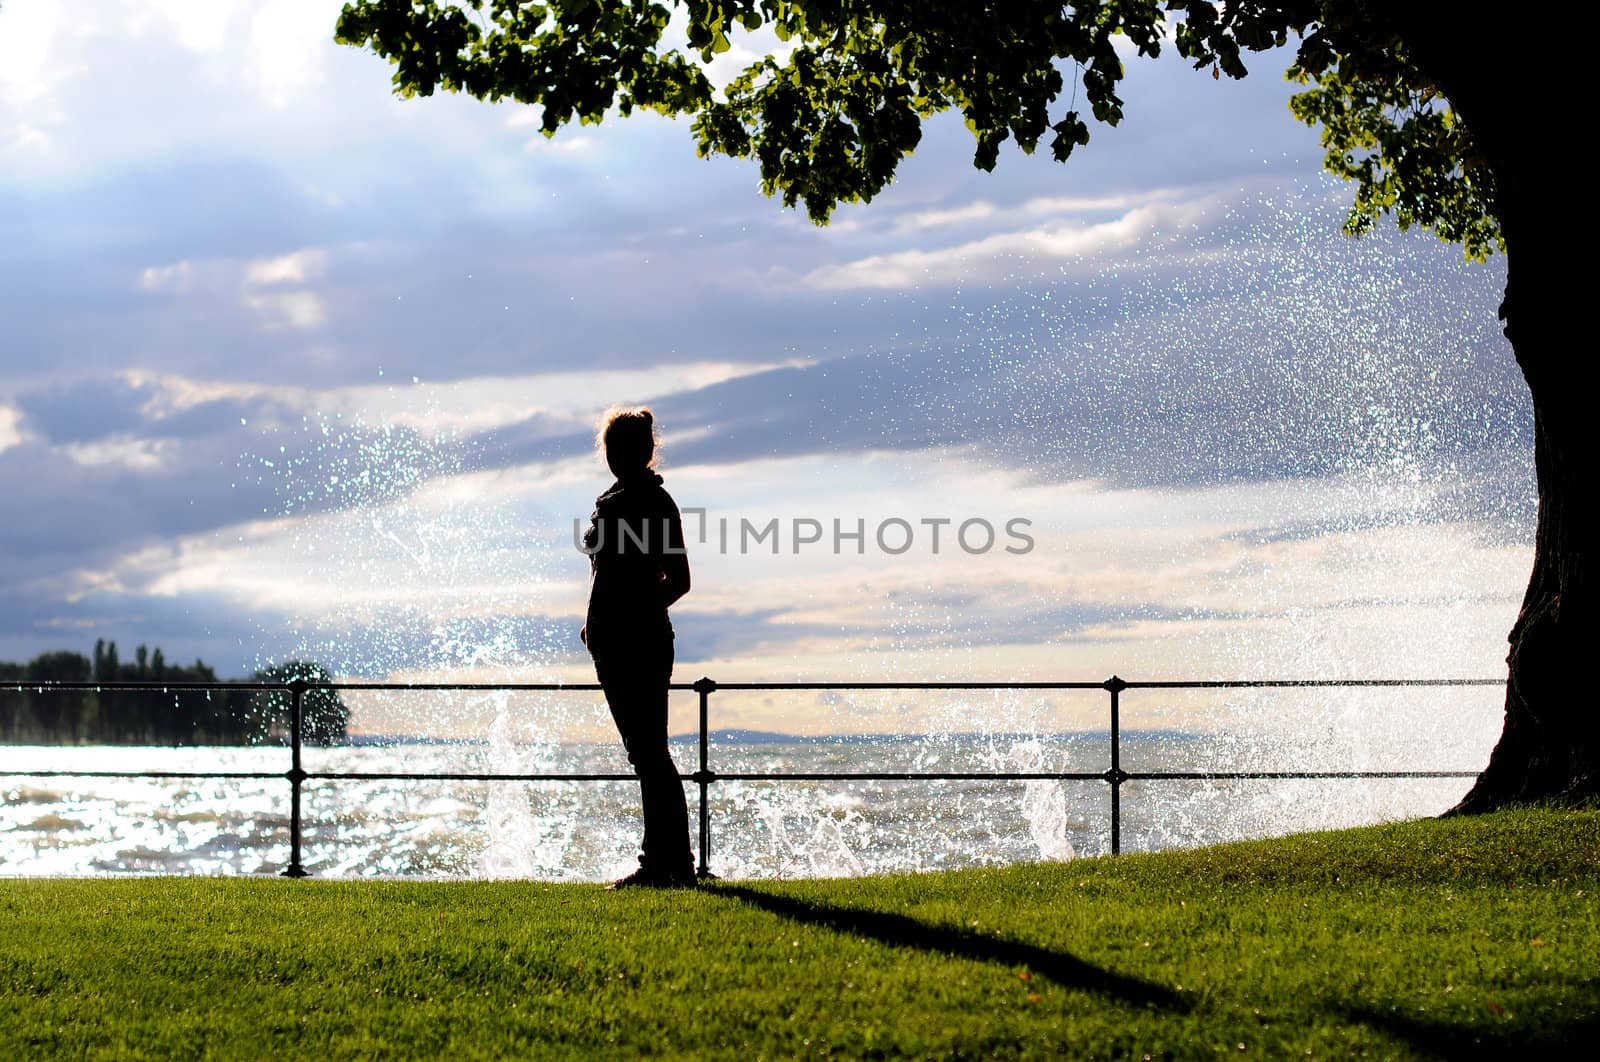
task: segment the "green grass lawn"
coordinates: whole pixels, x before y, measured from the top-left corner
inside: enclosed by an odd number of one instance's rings
[[[694,891],[613,893],[574,885],[190,879],[0,880],[0,1057],[455,1057],[589,1055],[605,1051],[701,1058],[844,1056],[1449,1056],[1596,1042],[1600,1031],[1600,812],[1519,811],[1466,820],[1425,821],[1189,851],[971,871],[831,881],[724,883]]]

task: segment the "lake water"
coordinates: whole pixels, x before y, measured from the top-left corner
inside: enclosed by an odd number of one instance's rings
[[[762,879],[926,870],[1091,856],[1109,852],[1109,787],[1102,781],[989,781],[723,781],[711,786],[712,870],[725,877]],[[285,771],[290,763],[286,748],[0,747],[0,875],[277,874],[288,861],[289,786],[285,780],[41,778],[11,771]],[[304,785],[304,865],[317,877],[519,878],[600,882],[632,866],[639,827],[634,783],[315,780]],[[1151,850],[1437,814],[1458,799],[1470,781],[1448,780],[1138,781],[1123,786],[1122,846],[1125,851]],[[1101,771],[1108,765],[1109,745],[1104,733],[941,737],[829,742],[719,742],[711,749],[711,767],[721,771]],[[1290,742],[1164,731],[1124,733],[1124,770],[1476,769],[1495,736],[1494,718],[1480,712],[1444,741],[1419,742],[1414,749],[1332,743],[1311,736]],[[306,768],[318,772],[626,772],[626,765],[612,743],[519,744],[366,745],[306,751]],[[680,743],[673,752],[685,774],[696,767],[696,747]],[[686,782],[693,816],[699,790]]]

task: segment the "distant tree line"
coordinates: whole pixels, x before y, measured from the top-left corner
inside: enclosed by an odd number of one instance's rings
[[[168,663],[161,649],[138,645],[132,661],[122,662],[115,642],[97,641],[92,659],[74,651],[46,651],[25,664],[0,661],[0,744],[232,745],[275,744],[288,740],[293,698],[285,691],[219,690],[58,691],[29,689],[29,682],[113,682],[186,683],[219,681],[214,669],[197,659],[190,667]],[[313,690],[306,694],[303,737],[307,744],[333,744],[346,737],[349,712],[337,691]],[[289,662],[260,670],[241,682],[332,681],[326,669],[312,662]]]

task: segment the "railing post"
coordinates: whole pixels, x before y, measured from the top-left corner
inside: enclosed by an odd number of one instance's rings
[[[281,875],[290,878],[303,878],[308,875],[302,864],[301,853],[302,838],[301,811],[302,785],[307,776],[302,765],[302,756],[304,712],[307,683],[302,679],[296,679],[289,684],[292,697],[290,726],[292,764],[285,776],[291,786],[290,845],[290,862]]]
[[[1103,685],[1110,695],[1109,713],[1110,739],[1110,765],[1104,776],[1111,787],[1111,854],[1120,854],[1121,843],[1120,836],[1120,787],[1127,777],[1120,765],[1120,693],[1127,687],[1127,683],[1114,674]]]
[[[697,876],[703,879],[710,876],[709,859],[711,839],[708,792],[709,784],[715,779],[708,765],[709,724],[708,703],[710,694],[716,690],[716,683],[708,677],[701,677],[692,687],[698,695],[699,721],[699,767],[693,778],[699,785],[699,835]]]

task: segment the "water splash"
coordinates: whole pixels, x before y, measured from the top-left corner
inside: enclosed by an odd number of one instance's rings
[[[1063,782],[1041,780],[1025,780],[1021,809],[1041,859],[1061,861],[1076,858],[1076,852],[1068,837],[1068,799]],[[1029,740],[1015,744],[1010,753],[1010,760],[1015,770],[1022,773],[1041,773],[1048,770],[1043,743],[1037,740]]]

